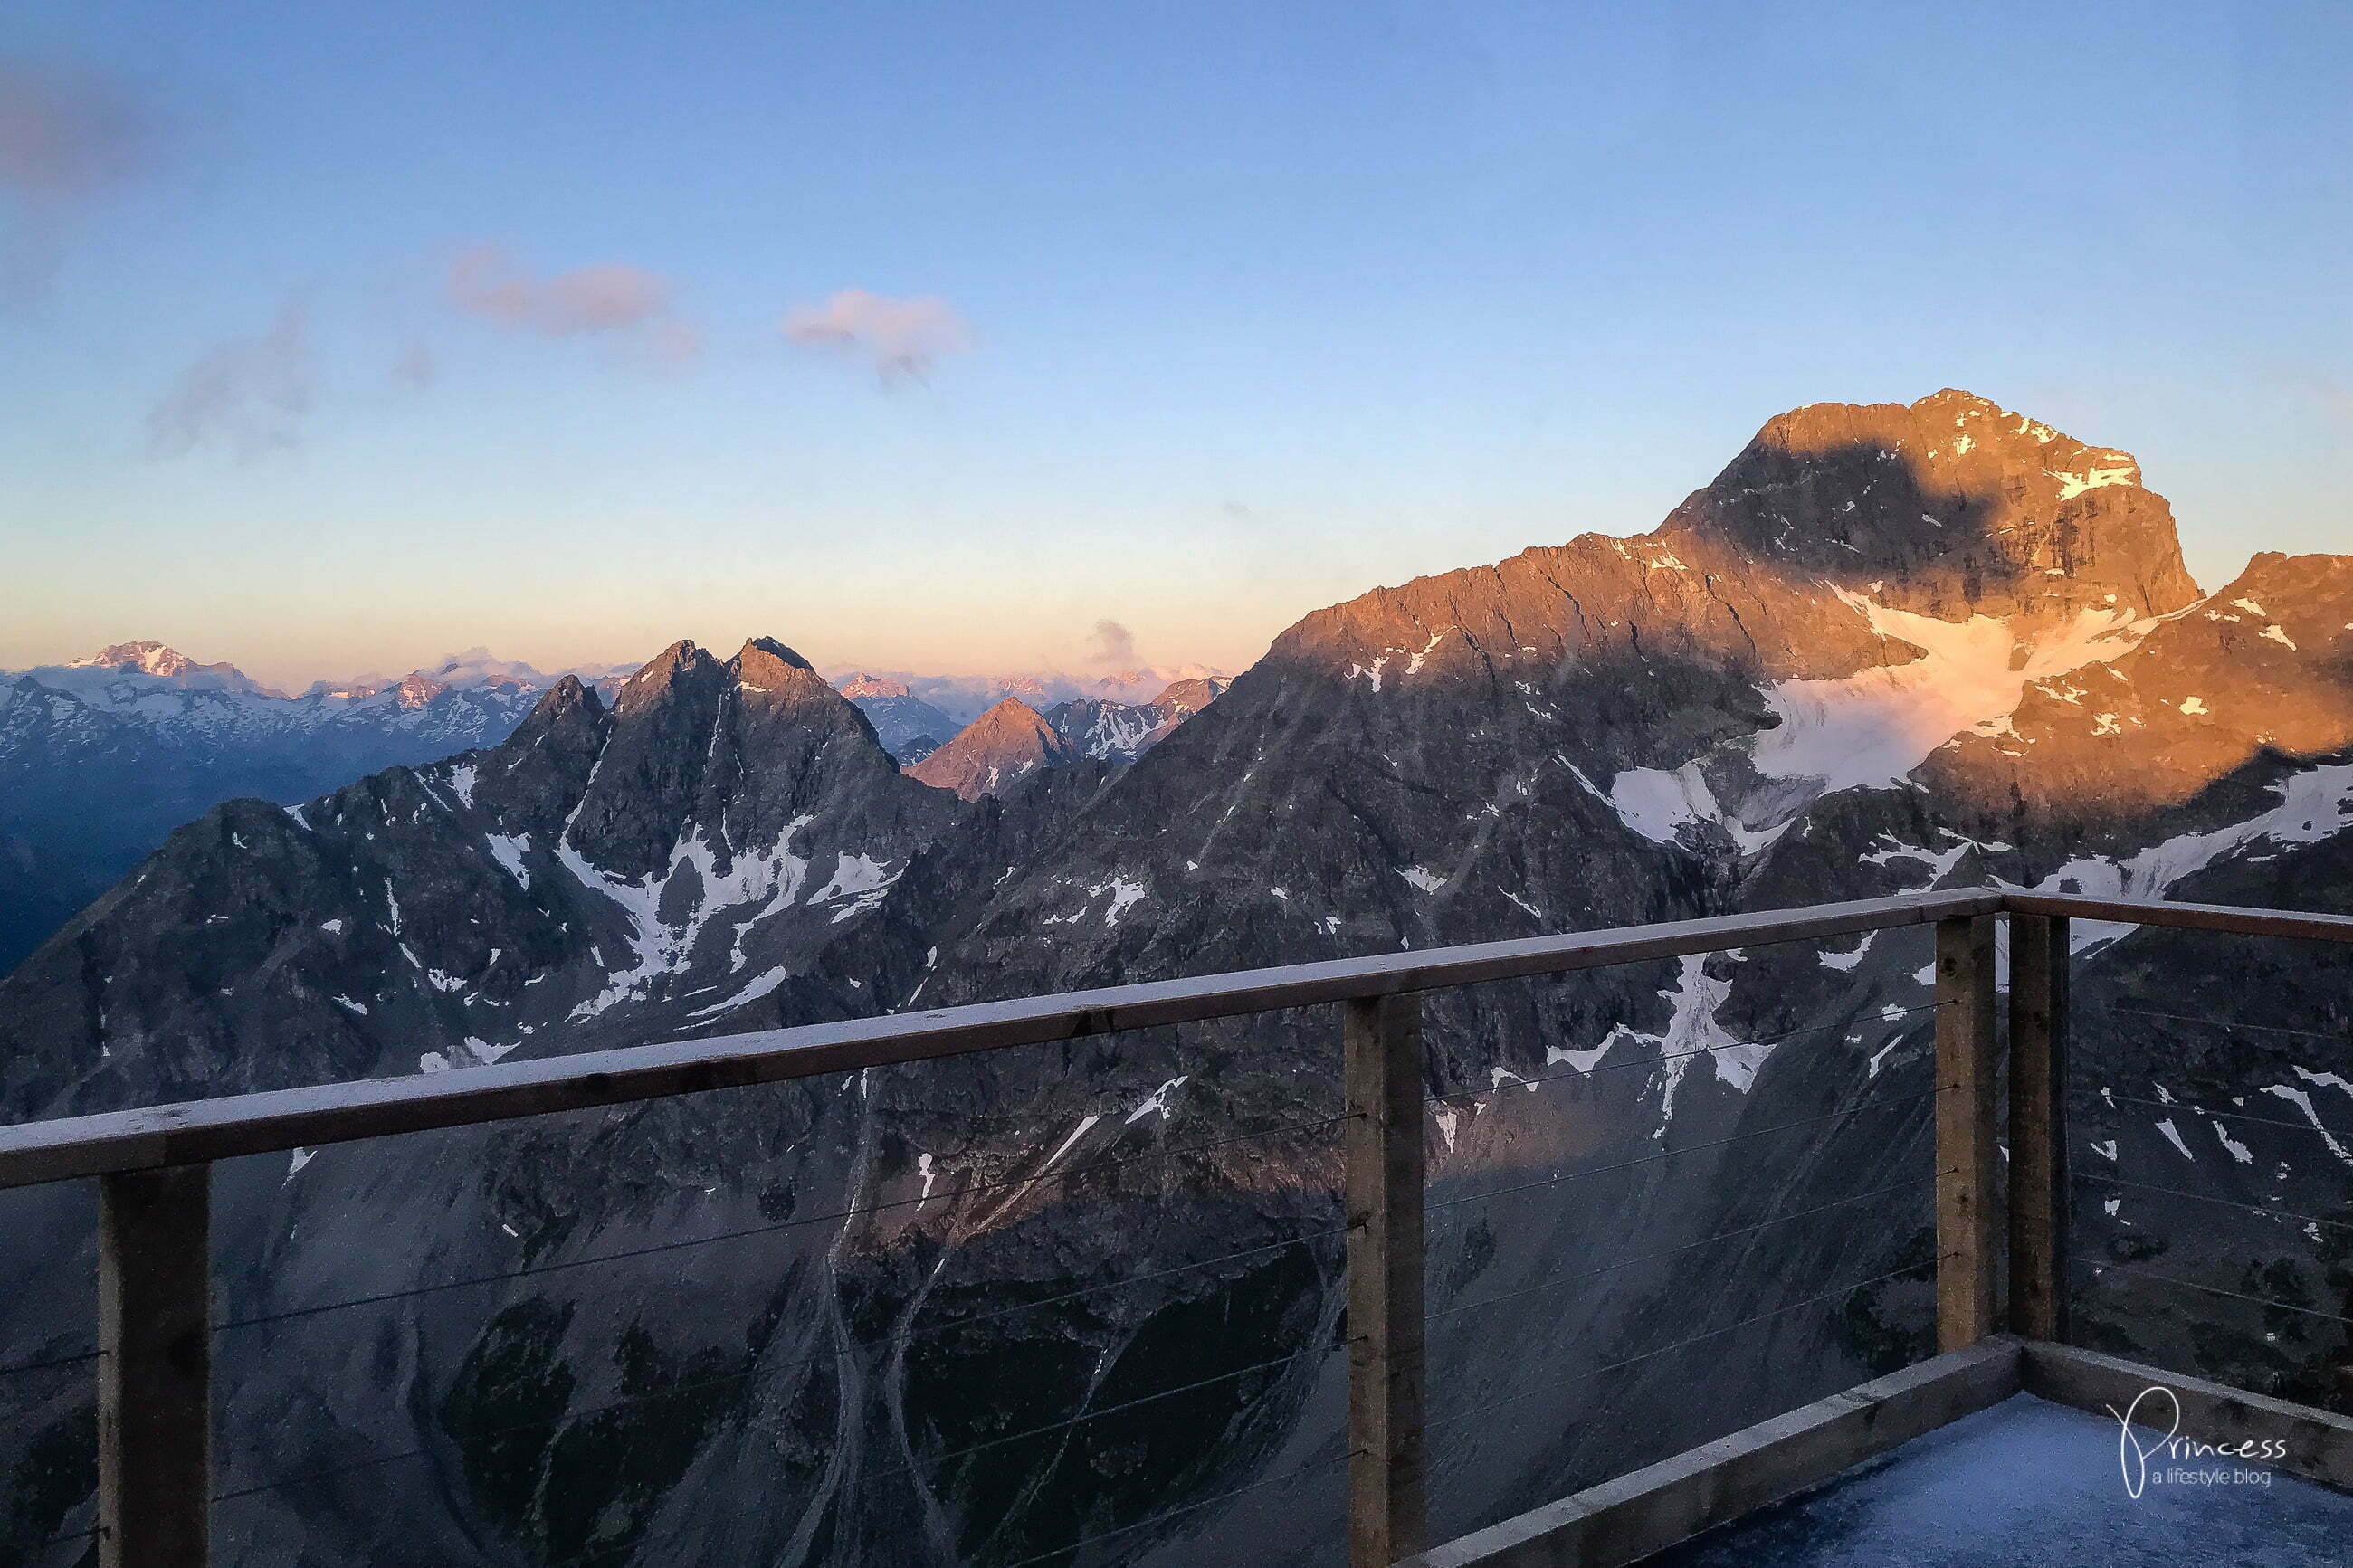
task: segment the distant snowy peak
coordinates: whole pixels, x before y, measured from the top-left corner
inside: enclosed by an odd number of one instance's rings
[[[93,655],[69,661],[67,668],[100,668],[126,672],[134,672],[164,678],[172,678],[202,668],[230,675],[242,674],[228,665],[201,666],[175,649],[152,639],[113,644]]]
[[[827,673],[845,697],[862,704],[892,699],[914,699],[948,719],[944,734],[969,723],[991,707],[1009,698],[1042,710],[1064,701],[1090,699],[1138,705],[1155,700],[1171,686],[1193,681],[1228,679],[1228,672],[1205,664],[1188,663],[1124,669],[1103,675],[1043,672],[969,676],[928,675],[904,670],[880,671],[843,666],[828,667]],[[870,708],[880,730],[883,721]]]
[[[70,660],[51,669],[84,670],[113,675],[149,677],[161,681],[243,690],[273,697],[283,695],[249,679],[237,667],[227,662],[204,664],[157,640],[138,640],[110,645],[92,655]]]
[[[534,692],[548,689],[567,675],[610,695],[642,666],[643,661],[612,664],[586,664],[549,672],[523,661],[497,659],[487,647],[479,647],[448,656],[433,667],[422,667],[403,676],[371,674],[338,682],[318,681],[304,694],[343,699],[361,699],[427,682],[441,689]]]

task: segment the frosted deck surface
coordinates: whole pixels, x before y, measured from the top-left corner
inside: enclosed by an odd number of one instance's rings
[[[2137,1500],[2127,1495],[2120,1470],[2118,1423],[2021,1394],[1898,1448],[1797,1498],[1764,1510],[1646,1561],[1646,1568],[2010,1568],[2013,1565],[2232,1564],[2263,1568],[2333,1568],[2353,1557],[2353,1498],[2274,1469],[2269,1484],[2177,1484],[2158,1479],[2167,1469],[2245,1471],[2245,1463],[2149,1456],[2150,1482]]]

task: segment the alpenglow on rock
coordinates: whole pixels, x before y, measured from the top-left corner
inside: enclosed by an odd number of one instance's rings
[[[906,769],[910,777],[968,801],[1000,792],[1038,769],[1058,766],[1082,754],[1072,750],[1038,711],[1023,702],[1008,698],[988,710],[945,743]]]
[[[0,986],[9,1106],[17,1116],[1047,991],[1989,881],[2345,910],[2353,883],[2353,698],[2342,686],[2353,563],[2260,556],[2237,584],[2201,598],[2137,461],[1950,391],[1908,405],[1820,405],[1781,416],[1651,534],[1580,539],[1365,595],[1303,617],[1228,689],[1128,764],[1083,757],[1033,714],[930,787],[894,768],[862,714],[775,644],[721,661],[683,644],[642,670],[609,711],[576,685],[550,695],[506,745],[356,784],[295,813],[232,804],[184,832]],[[372,1469],[367,1501],[287,1488],[240,1505],[239,1560],[262,1564],[565,1558],[621,1543],[640,1563],[1021,1561],[1198,1502],[1121,1540],[1158,1567],[1294,1558],[1327,1540],[1340,1330],[1333,1018],[1312,1011],[1086,1041],[449,1138],[313,1151],[222,1187],[216,1248],[239,1316],[533,1268],[446,1318],[401,1303],[223,1356],[223,1452],[299,1444]],[[1431,1384],[1461,1410],[1509,1396],[1512,1419],[1450,1424],[1434,1531],[1449,1535],[1852,1383],[1925,1348],[1933,988],[1925,931],[1662,962],[1429,995]],[[2253,954],[2078,924],[2078,1242],[2094,1258],[2165,1243],[2168,1265],[2324,1302],[2341,1288],[2342,1244],[2274,1218],[2235,1230],[2166,1185],[2311,1215],[2353,1181],[2343,960],[2296,948]],[[2074,1309],[2094,1333],[2262,1390],[2326,1392],[2337,1342],[2218,1297],[2189,1316],[2084,1271]],[[61,1381],[0,1415],[0,1466],[70,1434],[81,1386]],[[63,1344],[60,1307],[25,1293],[0,1305],[0,1351]],[[53,1216],[20,1226],[31,1271],[88,1269],[88,1237]],[[991,754],[1031,763],[1018,781],[975,788]],[[723,1253],[644,1248],[745,1232]]]

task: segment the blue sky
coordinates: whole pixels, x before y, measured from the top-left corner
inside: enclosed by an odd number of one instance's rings
[[[2340,5],[1619,5],[1380,4],[203,5],[17,0],[0,22],[0,668],[150,635],[282,680],[408,667],[474,643],[546,664],[640,657],[670,639],[778,635],[820,661],[964,671],[1081,664],[1098,618],[1132,626],[1142,658],[1245,664],[1299,614],[1372,586],[1597,531],[1645,531],[1783,407],[1967,387],[2140,459],[2179,513],[2194,571],[2216,586],[2253,551],[2353,548],[2347,459],[2353,428],[2353,9]],[[99,145],[79,163],[9,147],[11,88]]]

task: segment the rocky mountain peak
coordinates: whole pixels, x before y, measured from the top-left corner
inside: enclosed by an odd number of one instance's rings
[[[845,727],[871,731],[871,726],[854,703],[839,692],[798,652],[770,637],[754,637],[748,640],[727,666],[734,673],[736,696],[743,704],[757,704],[771,710],[790,709],[803,721],[829,731]]]
[[[1671,545],[1721,546],[1911,611],[1961,621],[1975,614],[2071,616],[2089,608],[2147,618],[2183,608],[2200,595],[2182,562],[2173,518],[2164,499],[2144,487],[2139,464],[2128,452],[2089,445],[1968,392],[1947,388],[1908,405],[1812,404],[1771,418],[1711,485],[1694,493],[1666,520],[1657,537]]]
[[[840,684],[839,689],[844,697],[851,700],[908,697],[912,695],[911,689],[903,682],[880,678],[860,671]]]
[[[995,793],[1040,767],[1060,765],[1075,755],[1041,715],[1018,699],[1008,698],[988,710],[939,749],[906,770],[910,776],[934,787],[951,790],[966,801]]]
[[[746,640],[737,657],[739,663],[756,657],[800,670],[813,670],[814,667],[795,650],[770,637],[755,637]]]
[[[596,690],[575,677],[567,675],[564,677],[539,698],[516,732],[519,739],[527,735],[537,726],[542,728],[569,714],[581,713],[591,719],[601,719],[606,710],[604,702]]]
[[[735,673],[740,689],[764,693],[798,692],[808,687],[822,688],[828,698],[839,698],[831,687],[817,675],[812,665],[794,650],[774,639],[763,637],[748,639],[729,665]]]
[[[618,694],[613,708],[617,715],[625,715],[669,699],[679,687],[717,690],[727,674],[722,663],[691,640],[682,639],[668,647],[627,680]]]

